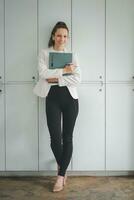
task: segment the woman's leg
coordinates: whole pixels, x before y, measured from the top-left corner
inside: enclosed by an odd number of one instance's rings
[[[62,154],[63,147],[62,142],[61,125],[61,111],[57,103],[54,101],[48,98],[46,98],[46,109],[47,125],[49,130],[51,142],[51,148],[52,150],[58,165],[60,165],[60,162]]]
[[[63,113],[63,151],[60,164],[60,169],[57,175],[64,176],[67,168],[70,162],[72,156],[73,148],[73,132],[75,123],[78,113],[79,108],[78,99],[73,99],[71,96],[71,101],[66,105],[64,106]]]

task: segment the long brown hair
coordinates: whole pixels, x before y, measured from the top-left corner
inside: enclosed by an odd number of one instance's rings
[[[68,32],[69,34],[69,30],[65,22],[59,21],[61,22],[57,22],[52,31],[51,34],[48,44],[48,47],[54,46],[54,42],[53,37],[54,36],[56,31],[58,30],[56,29],[62,28],[66,29]]]

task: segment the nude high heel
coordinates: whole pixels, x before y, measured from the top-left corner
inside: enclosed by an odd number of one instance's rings
[[[65,173],[63,184],[65,187],[67,180],[67,175]],[[58,173],[60,169],[60,166],[58,164],[57,167]]]
[[[65,173],[63,184],[65,187],[67,180],[67,175]]]
[[[64,179],[63,177],[61,181],[61,176],[59,176],[58,175],[57,180],[53,188],[53,192],[58,192],[64,189]]]

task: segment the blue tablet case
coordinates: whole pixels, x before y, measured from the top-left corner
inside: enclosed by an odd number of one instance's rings
[[[72,63],[72,53],[63,53],[53,52],[49,52],[49,69],[62,68],[64,68],[65,65],[69,63]]]

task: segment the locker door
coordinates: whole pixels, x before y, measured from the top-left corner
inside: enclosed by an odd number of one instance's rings
[[[104,94],[105,92],[103,87],[99,86],[96,84],[90,85],[86,85],[82,84],[79,91],[80,96],[79,101],[79,114],[75,128],[74,135],[74,143],[73,164],[73,170],[104,170],[105,168],[105,126],[104,98]]]
[[[134,68],[133,54],[134,44],[133,42],[134,28],[133,22],[134,14],[133,10],[134,6],[134,1],[130,0],[112,0],[107,0],[106,7],[106,33],[106,62],[107,70],[106,68],[107,86],[106,98],[107,106],[106,104],[107,112],[107,119],[106,123],[107,129],[107,136],[106,144],[107,148],[106,157],[107,170],[134,170],[134,161],[132,153],[134,149],[133,148],[133,90],[132,92],[133,86],[130,86],[133,84]]]
[[[2,84],[3,81],[4,83],[4,0],[0,0],[0,87]]]
[[[6,99],[6,170],[38,170],[38,146],[37,107],[37,97],[33,93],[33,89],[34,83],[32,77],[37,75],[37,34],[37,0],[22,0],[5,0],[5,77]]]
[[[39,12],[39,20],[38,18],[39,25],[38,29],[39,28],[38,32],[39,36],[39,51],[43,48],[47,48],[48,44],[48,43],[52,29],[57,22],[60,21],[64,21],[67,25],[70,31],[70,36],[71,37],[71,7],[71,0],[55,0],[57,1],[49,0],[39,0],[39,6],[38,4]],[[70,41],[68,44],[68,47],[70,50],[71,46],[71,38]]]
[[[79,53],[78,54],[80,61],[82,69],[83,79],[89,81],[97,81],[102,79],[104,80],[105,57],[105,0],[87,0],[83,1],[79,0],[73,0],[72,3],[72,42],[73,50],[74,50]]]
[[[5,47],[6,65],[5,67],[6,81],[33,81],[32,77],[37,75],[36,71],[37,67],[37,0],[22,0],[24,1],[18,0],[5,0],[5,10],[6,8],[5,15]]]
[[[11,84],[6,86],[6,170],[38,170],[38,135],[37,129],[38,131],[37,122],[37,98],[33,96],[32,90],[33,86],[32,84]]]
[[[82,72],[82,82],[79,93],[80,106],[80,110],[79,115],[75,129],[73,163],[73,170],[105,170],[105,103],[104,99],[105,95],[104,85],[102,84],[105,80],[105,0],[85,0],[84,2],[79,0],[73,0],[72,3],[72,44],[73,50],[77,52],[78,54],[80,65]],[[103,86],[102,88],[101,83]]]
[[[134,58],[133,60],[134,54],[133,56],[134,48],[134,25],[133,21],[134,17],[134,1],[132,0],[107,0],[106,5],[106,33],[107,31],[106,38],[106,53],[107,59],[106,57],[107,75],[106,73],[107,81],[130,81],[134,80]]]
[[[47,48],[48,43],[51,32],[54,25],[59,21],[64,21],[68,25],[70,32],[70,37],[71,35],[71,0],[65,1],[67,0],[59,0],[55,1],[51,0],[47,1],[48,0],[40,0],[39,3],[39,30],[39,51],[43,48]],[[46,124],[45,105],[45,99],[40,97],[39,102],[39,151],[39,169],[42,170],[52,170],[57,169],[56,162],[50,146],[50,139],[48,129]],[[71,37],[68,44],[68,49],[71,49]],[[68,168],[69,169],[71,164],[71,162]]]
[[[5,139],[4,135],[5,137],[4,132],[4,87],[2,86],[0,86],[0,170],[5,170]]]
[[[107,101],[106,108],[107,112],[106,114],[107,118],[106,129],[107,134],[106,147],[107,150],[106,155],[106,164],[107,170],[134,170],[134,154],[133,156],[134,148],[134,96],[134,85],[120,84],[111,84],[107,85],[107,92],[106,90],[107,97]]]
[[[4,0],[0,0],[0,170],[4,170],[5,168],[5,149],[4,132]]]

